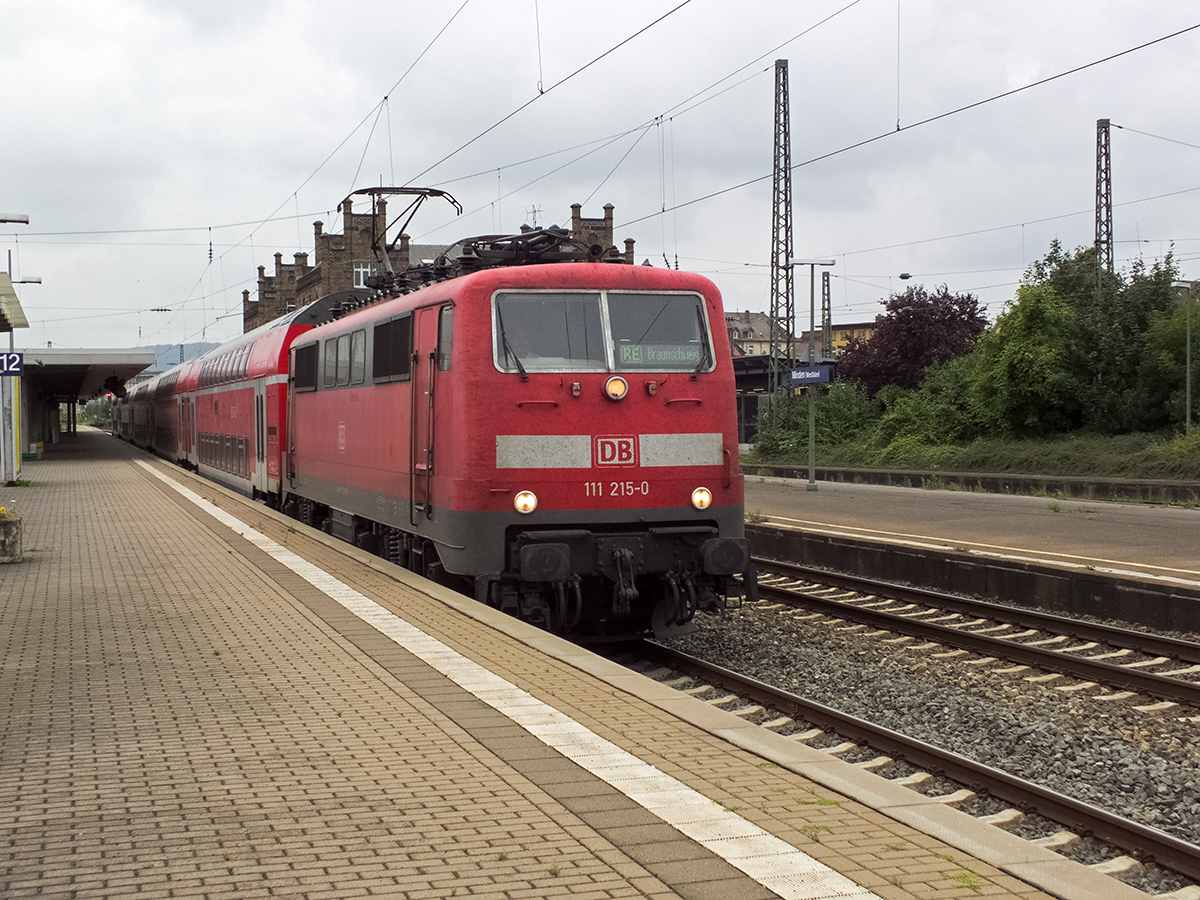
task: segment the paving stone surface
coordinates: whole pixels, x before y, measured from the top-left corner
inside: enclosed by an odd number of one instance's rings
[[[767,899],[774,894],[567,759],[355,617],[152,477],[136,461],[150,458],[104,434],[82,432],[24,467],[30,487],[0,488],[0,505],[16,505],[24,517],[26,561],[0,569],[0,897],[161,897],[632,898]],[[663,771],[889,900],[970,896],[1035,898],[1046,894],[946,844],[772,763],[484,625],[375,566],[365,565],[287,521],[163,463],[152,464],[434,637]]]

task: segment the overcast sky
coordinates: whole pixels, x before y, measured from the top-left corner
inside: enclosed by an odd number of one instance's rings
[[[977,293],[993,318],[1014,295],[1023,271],[1058,238],[1069,250],[1094,241],[1096,119],[1112,120],[1114,231],[1117,267],[1174,253],[1186,278],[1200,274],[1200,28],[1130,51],[1200,24],[1195,0],[1058,0],[1054,2],[947,0],[611,0],[603,4],[542,0],[415,2],[268,0],[0,0],[5,42],[0,57],[0,213],[28,214],[30,225],[0,225],[0,249],[10,252],[14,279],[41,277],[42,284],[17,286],[30,328],[17,331],[17,346],[114,347],[227,339],[241,332],[241,291],[255,290],[257,267],[312,249],[314,220],[340,232],[337,204],[354,189],[382,184],[413,184],[449,190],[465,208],[460,218],[446,202],[430,201],[408,231],[417,243],[451,242],[467,235],[516,231],[522,223],[569,224],[572,202],[596,218],[614,204],[617,243],[634,238],[638,260],[703,272],[719,284],[728,309],[765,311],[769,304],[775,59],[789,59],[795,255],[834,259],[834,322],[871,321],[887,294],[915,283]],[[796,280],[797,330],[808,327],[808,271]]]

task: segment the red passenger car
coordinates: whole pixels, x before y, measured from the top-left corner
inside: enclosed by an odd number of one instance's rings
[[[331,295],[228,342],[198,358],[183,363],[130,390],[128,397],[117,403],[114,419],[118,435],[244,494],[278,504],[284,443],[289,350],[296,337],[330,317],[331,311],[348,302],[358,302],[370,295],[365,291],[348,291]]]

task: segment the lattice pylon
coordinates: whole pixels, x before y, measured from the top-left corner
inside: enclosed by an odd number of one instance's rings
[[[790,384],[790,371],[794,352],[793,343],[795,312],[792,268],[790,264],[793,256],[789,94],[788,89],[788,60],[782,59],[775,62],[775,107],[772,230],[770,330],[769,360],[770,366],[769,390],[773,396]]]
[[[1095,234],[1095,250],[1097,269],[1112,273],[1114,269],[1113,248],[1112,191],[1110,132],[1110,119],[1099,119],[1097,123],[1096,177]]]

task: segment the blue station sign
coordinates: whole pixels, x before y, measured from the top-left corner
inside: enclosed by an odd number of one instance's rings
[[[834,365],[820,365],[811,367],[796,368],[791,370],[790,379],[792,385],[796,387],[812,384],[826,384],[832,382]]]
[[[0,377],[19,376],[23,376],[23,354],[16,352],[2,352],[0,355]]]

